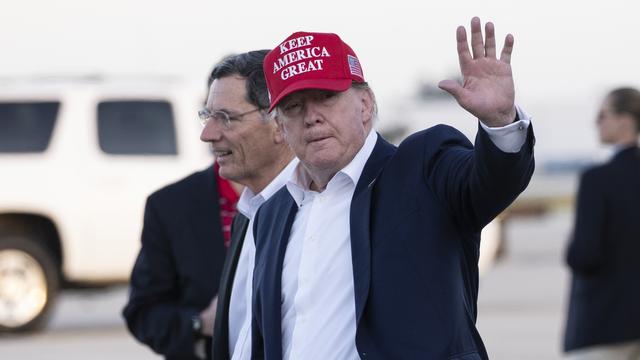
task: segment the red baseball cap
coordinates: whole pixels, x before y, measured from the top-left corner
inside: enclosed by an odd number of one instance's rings
[[[293,92],[305,89],[319,89],[337,91],[345,91],[351,86],[352,82],[365,82],[362,68],[354,51],[335,34],[331,33],[297,32],[291,35],[266,55],[263,66],[270,99],[270,112],[284,97]]]

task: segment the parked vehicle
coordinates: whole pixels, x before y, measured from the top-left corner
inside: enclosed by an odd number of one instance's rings
[[[147,196],[156,189],[210,164],[212,156],[199,138],[200,126],[196,115],[204,100],[205,86],[194,86],[182,81],[166,78],[108,79],[90,78],[26,80],[4,79],[0,82],[0,331],[32,330],[42,326],[58,292],[74,285],[103,285],[127,281],[138,250],[144,203]]]

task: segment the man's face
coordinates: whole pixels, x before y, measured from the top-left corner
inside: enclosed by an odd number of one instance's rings
[[[219,166],[219,172],[222,177],[232,180],[247,186],[254,191],[266,182],[263,178],[272,174],[269,170],[279,158],[277,143],[283,141],[274,121],[266,121],[263,117],[263,111],[256,111],[243,116],[236,120],[231,120],[231,126],[227,127],[222,123],[211,118],[201,133],[201,140],[210,143]],[[222,111],[233,117],[257,108],[246,100],[246,81],[243,77],[229,76],[212,81],[206,107],[210,112]]]
[[[310,172],[328,173],[332,175],[348,165],[363,145],[367,135],[372,126],[373,116],[373,99],[370,93],[365,90],[351,88],[343,92],[336,92],[321,90],[302,90],[285,97],[278,106],[278,123],[281,127],[287,142],[295,154]]]
[[[604,144],[617,144],[620,140],[625,138],[625,134],[629,132],[633,132],[633,124],[631,120],[626,118],[629,116],[627,116],[615,113],[611,107],[609,99],[605,99],[600,109],[596,123],[597,124],[600,140]]]

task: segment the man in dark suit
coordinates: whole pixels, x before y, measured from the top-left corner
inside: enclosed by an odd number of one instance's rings
[[[223,60],[212,72],[212,81],[205,109],[200,112],[205,124],[200,139],[209,143],[216,155],[221,176],[246,186],[237,204],[239,214],[233,224],[233,239],[223,269],[213,335],[213,358],[217,360],[232,359],[248,359],[251,346],[251,281],[255,250],[253,233],[245,230],[251,227],[253,216],[262,203],[283,186],[296,164],[294,157],[273,119],[266,113],[269,103],[263,71],[263,61],[267,51],[263,50],[231,56]]]
[[[573,274],[564,348],[572,359],[617,359],[632,360],[640,359],[640,262],[636,259],[640,251],[640,223],[638,215],[638,207],[640,203],[640,151],[638,147],[638,136],[640,132],[640,91],[630,88],[619,88],[609,93],[602,105],[597,121],[601,143],[615,145],[616,153],[610,161],[585,171],[581,178],[578,195],[574,231],[567,252],[567,262]]]
[[[471,54],[464,26],[457,29],[458,53],[465,85],[443,80],[439,86],[451,93],[461,105],[481,121],[474,147],[458,130],[442,125],[412,135],[396,148],[371,130],[376,111],[373,93],[365,82],[361,64],[353,50],[335,34],[297,32],[289,37],[265,57],[265,70],[274,116],[300,163],[287,185],[262,206],[255,218],[256,254],[254,277],[253,342],[252,359],[439,359],[472,360],[489,358],[475,326],[478,283],[479,232],[525,188],[533,172],[533,136],[528,116],[514,106],[514,88],[510,65],[513,37],[508,34],[499,60],[496,56],[494,26],[487,22],[484,41],[478,17],[471,21]]]
[[[168,359],[201,359],[211,345],[210,332],[208,337],[203,323],[213,322],[214,301],[226,252],[221,224],[218,187],[213,165],[205,170],[193,174],[150,195],[146,203],[142,236],[142,246],[131,275],[129,300],[123,311],[128,328],[137,339]]]
[[[216,157],[220,176],[246,186],[238,202],[239,214],[234,221],[229,252],[226,262],[220,223],[220,212],[213,168],[193,175],[151,195],[147,202],[142,239],[142,247],[132,274],[130,299],[123,312],[129,328],[136,338],[169,359],[189,359],[212,358],[212,335],[215,321],[214,347],[217,359],[229,358],[235,343],[242,336],[241,327],[251,328],[246,304],[251,295],[244,288],[253,265],[253,240],[244,241],[249,220],[261,202],[281,186],[275,179],[292,160],[293,156],[273,121],[264,111],[269,106],[262,66],[266,51],[255,51],[227,57],[213,68],[209,82],[210,87],[206,107],[199,112],[203,125],[201,140],[209,143]],[[241,345],[250,347],[250,341]]]

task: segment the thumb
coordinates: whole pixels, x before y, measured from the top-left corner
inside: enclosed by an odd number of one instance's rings
[[[438,83],[438,87],[443,90],[448,92],[449,93],[457,100],[460,98],[463,88],[457,81],[451,80],[443,80]]]

